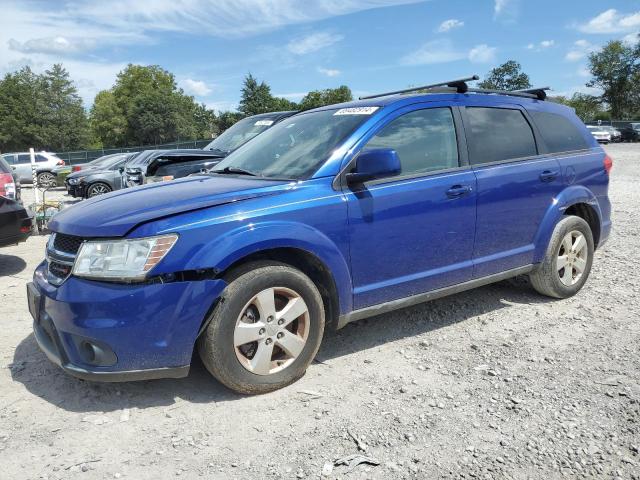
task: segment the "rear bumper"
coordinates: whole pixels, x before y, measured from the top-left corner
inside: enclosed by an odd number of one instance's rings
[[[159,284],[127,285],[91,281],[70,277],[57,288],[46,281],[45,262],[34,272],[34,281],[27,286],[30,311],[34,320],[34,334],[39,346],[49,359],[71,375],[88,380],[112,382],[164,378],[179,378],[187,375],[196,338],[210,308],[227,284],[221,280],[208,280]]]

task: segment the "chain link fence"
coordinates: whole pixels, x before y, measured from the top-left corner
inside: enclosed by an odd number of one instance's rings
[[[201,149],[212,141],[210,139],[201,140],[181,141],[163,144],[138,146],[131,147],[115,148],[61,152],[56,152],[56,156],[63,160],[70,165],[85,163],[93,160],[105,155],[120,153],[136,152],[153,149],[167,150],[176,149]]]

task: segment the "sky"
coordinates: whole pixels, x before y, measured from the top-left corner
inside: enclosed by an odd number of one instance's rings
[[[438,82],[479,74],[482,78],[490,69],[510,59],[519,61],[535,86],[551,86],[557,95],[589,91],[588,54],[614,38],[632,43],[640,30],[640,0],[171,0],[66,0],[0,0],[0,75],[27,65],[39,73],[57,62],[67,67],[88,108],[97,92],[112,87],[117,73],[129,63],[148,65],[157,64],[173,73],[181,89],[216,111],[236,109],[243,79],[248,72],[269,84],[273,94],[297,101],[310,90],[348,85],[357,96]]]

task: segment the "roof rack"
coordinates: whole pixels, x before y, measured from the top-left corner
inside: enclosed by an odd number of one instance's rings
[[[465,78],[444,82],[423,86],[388,92],[367,96],[359,97],[360,100],[370,99],[398,94],[414,92],[422,90],[432,89],[438,87],[446,87],[455,88],[458,93],[464,93],[468,90],[467,81],[479,80],[479,75],[473,75],[473,76]]]
[[[524,89],[515,90],[514,92],[522,93],[526,93],[534,95],[540,100],[545,100],[547,96],[546,91],[546,90],[550,90],[550,87],[546,86],[548,87],[540,87]]]
[[[399,94],[415,92],[423,90],[432,90],[442,92],[473,93],[496,94],[536,99],[541,100],[545,100],[547,96],[545,90],[549,90],[551,87],[545,87],[515,90],[511,91],[503,90],[476,88],[470,88],[465,82],[479,80],[479,75],[474,75],[470,77],[444,82],[423,86],[394,91],[367,96],[359,97],[360,100],[370,99]]]

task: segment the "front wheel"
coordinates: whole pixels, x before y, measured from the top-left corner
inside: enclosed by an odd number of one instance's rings
[[[42,172],[37,175],[36,180],[37,182],[37,186],[42,187],[55,187],[57,184],[56,177],[53,173],[49,172]]]
[[[228,285],[218,302],[212,314],[208,325],[198,341],[199,354],[208,371],[222,383],[236,392],[247,394],[256,394],[270,392],[290,384],[302,377],[318,351],[323,336],[325,320],[323,301],[317,287],[305,274],[287,265],[276,263],[248,265],[230,276]]]
[[[111,187],[107,183],[98,182],[89,186],[87,190],[86,197],[90,198],[108,193],[112,191]]]
[[[544,258],[542,262],[536,270],[529,275],[533,287],[541,294],[556,298],[567,298],[575,294],[583,287],[590,273],[594,252],[594,244],[592,232],[587,222],[578,216],[567,216],[556,225]]]

